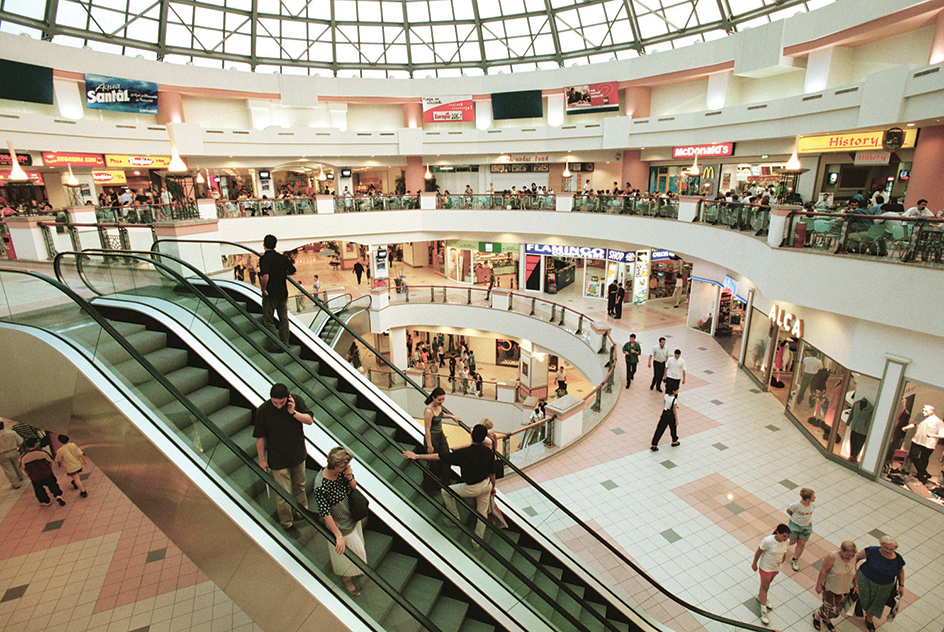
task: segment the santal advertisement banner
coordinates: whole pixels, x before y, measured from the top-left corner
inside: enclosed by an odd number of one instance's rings
[[[171,158],[168,156],[143,156],[121,155],[105,155],[106,166],[110,168],[144,168],[165,169],[169,167]]]
[[[473,102],[472,96],[452,96],[450,97],[423,97],[423,123],[452,122],[474,121]]]
[[[96,183],[112,185],[125,184],[127,183],[126,175],[124,171],[120,170],[107,170],[105,171],[92,171],[92,175],[93,179]]]
[[[617,82],[604,82],[604,83],[590,84],[565,88],[565,107],[568,114],[610,111],[619,110],[619,99]]]
[[[85,74],[86,108],[126,112],[158,114],[158,84],[154,83],[113,77]]]

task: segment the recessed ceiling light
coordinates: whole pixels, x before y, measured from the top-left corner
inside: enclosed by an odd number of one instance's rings
[[[905,126],[910,127],[914,127],[915,125],[915,123],[909,123]]]

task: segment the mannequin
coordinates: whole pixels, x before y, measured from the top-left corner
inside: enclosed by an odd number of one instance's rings
[[[909,457],[916,469],[916,478],[921,482],[926,484],[930,478],[927,468],[930,457],[937,444],[937,440],[944,438],[944,423],[935,413],[935,406],[925,404],[922,411],[924,419],[916,424],[912,423],[904,427],[906,431],[914,427],[918,428],[913,436]]]
[[[874,410],[874,406],[866,397],[862,397],[854,403],[850,412],[848,424],[850,432],[850,452],[849,461],[856,462],[863,447],[870,427]]]

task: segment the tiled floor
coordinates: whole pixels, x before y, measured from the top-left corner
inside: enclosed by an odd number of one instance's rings
[[[814,536],[796,574],[786,565],[771,589],[773,628],[794,632],[811,630],[810,615],[820,601],[812,590],[819,556],[849,538],[862,547],[875,544],[882,533],[894,535],[907,562],[907,593],[900,615],[880,628],[892,632],[940,632],[944,624],[944,549],[938,539],[944,530],[944,515],[824,459],[783,415],[783,406],[772,394],[763,394],[714,340],[684,326],[685,309],[673,309],[667,300],[625,310],[621,321],[606,318],[603,301],[562,294],[558,300],[614,326],[614,338],[621,345],[634,330],[647,354],[660,335],[666,335],[669,348],[681,348],[688,365],[688,379],[680,394],[680,447],[670,447],[665,437],[658,453],[647,449],[661,408],[661,395],[647,388],[651,375],[644,362],[631,389],[624,389],[613,413],[593,432],[564,453],[531,469],[528,473],[652,577],[683,598],[714,613],[757,624],[757,575],[749,567],[758,540],[786,518],[783,508],[798,497],[798,487],[809,486],[817,491]],[[254,624],[94,468],[88,480],[89,498],[81,500],[71,488],[66,490],[67,507],[40,508],[29,490],[0,491],[0,629],[128,632],[142,630],[254,630]],[[511,477],[502,482],[503,491],[548,531],[553,532],[658,620],[679,631],[717,629],[671,603],[629,568]],[[446,282],[424,270],[406,272],[410,283]],[[323,288],[354,280],[348,272],[322,278]],[[864,629],[860,620],[844,619],[836,624],[841,632]]]

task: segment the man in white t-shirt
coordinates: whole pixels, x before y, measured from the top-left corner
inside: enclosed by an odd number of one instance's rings
[[[668,351],[666,347],[666,337],[660,337],[657,345],[653,347],[652,353],[649,355],[648,367],[653,369],[653,378],[650,386],[650,390],[656,389],[662,393],[661,385],[663,381],[665,370],[665,366],[668,356]]]
[[[823,368],[823,362],[819,357],[811,352],[808,352],[802,363],[802,369],[801,382],[796,401],[798,405],[802,400],[813,378],[819,370]]]
[[[773,606],[768,599],[768,592],[772,581],[779,571],[784,560],[787,549],[787,543],[790,533],[790,528],[784,524],[779,524],[772,535],[764,537],[755,552],[751,569],[760,574],[760,588],[757,598],[761,605],[761,621],[766,625],[770,623],[768,612]]]
[[[684,384],[686,380],[686,368],[685,361],[681,359],[681,349],[676,349],[672,357],[666,361],[665,377],[666,393],[678,391],[680,384]]]
[[[931,405],[925,405],[923,409],[924,419],[917,424],[912,423],[903,427],[905,431],[917,426],[917,429],[913,437],[909,457],[916,469],[916,478],[923,483],[927,483],[930,478],[927,468],[930,457],[937,445],[938,439],[944,438],[944,422],[935,413],[935,407]]]
[[[902,217],[915,218],[922,217],[926,218],[935,216],[931,210],[927,208],[928,202],[926,199],[919,199],[915,207],[911,207],[902,214]]]

